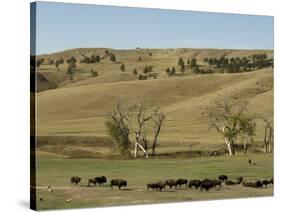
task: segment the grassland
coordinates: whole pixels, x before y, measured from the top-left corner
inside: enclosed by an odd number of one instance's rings
[[[44,81],[37,80],[43,91],[36,93],[37,119],[37,127],[36,131],[37,139],[37,204],[39,209],[67,208],[80,207],[95,207],[115,205],[152,203],[217,199],[274,195],[272,186],[262,189],[246,188],[240,185],[232,186],[225,186],[220,190],[213,190],[208,193],[199,191],[182,189],[159,192],[147,191],[145,185],[150,182],[154,182],[170,178],[182,178],[193,179],[216,178],[220,174],[226,174],[232,179],[242,175],[246,180],[255,180],[273,177],[273,155],[260,153],[263,143],[264,128],[260,120],[256,120],[257,125],[256,133],[249,142],[249,152],[245,155],[241,155],[241,151],[237,150],[237,155],[231,158],[225,155],[216,157],[208,157],[210,151],[225,149],[223,140],[215,130],[209,129],[209,123],[205,116],[206,108],[227,97],[234,100],[247,101],[249,113],[253,115],[265,114],[273,117],[273,68],[266,68],[249,72],[228,74],[218,73],[202,75],[196,75],[188,68],[183,76],[167,77],[164,69],[175,66],[179,70],[177,63],[180,56],[186,61],[191,58],[196,58],[201,67],[207,66],[203,62],[204,57],[241,57],[266,52],[271,58],[274,51],[247,50],[185,49],[147,49],[121,50],[107,49],[117,57],[117,62],[112,62],[104,53],[106,49],[73,49],[47,55],[40,55],[39,58],[50,59],[68,58],[72,56],[79,58],[83,55],[99,54],[102,58],[101,62],[94,64],[82,64],[77,61],[77,69],[72,82],[66,74],[67,64],[59,65],[59,71],[52,65],[42,64],[39,69],[39,74],[44,77]],[[158,145],[156,150],[158,157],[154,159],[122,160],[118,151],[110,139],[105,127],[106,115],[118,101],[125,105],[141,102],[149,106],[159,106],[166,117],[159,139]],[[105,174],[109,180],[113,178],[125,178],[129,184],[128,189],[122,191],[112,190],[107,186],[91,188],[86,187],[88,178]],[[153,66],[153,70],[157,75],[157,79],[139,80],[133,74],[134,68],[140,72],[148,65]],[[75,175],[82,177],[82,184],[77,187],[70,185],[70,177]],[[91,77],[91,69],[98,71],[98,77]],[[256,162],[257,166],[252,166],[247,163],[249,158]],[[46,190],[49,184],[55,190],[51,193]],[[122,72],[119,67],[125,63],[126,71]],[[242,144],[240,137],[235,143]],[[66,199],[72,199],[67,204]],[[150,135],[146,137],[150,141]]]
[[[263,155],[265,154],[238,155],[234,157],[207,157],[188,159],[136,160],[107,160],[85,159],[70,159],[60,155],[38,152],[37,155],[37,199],[38,209],[70,208],[85,207],[97,207],[119,205],[158,203],[181,201],[189,201],[234,198],[239,198],[259,196],[269,196],[273,195],[273,189],[271,184],[268,188],[246,188],[241,185],[227,186],[223,185],[222,189],[211,190],[210,192],[202,192],[198,190],[174,189],[167,189],[162,192],[147,191],[145,184],[171,178],[182,178],[193,179],[216,178],[220,174],[225,174],[234,179],[239,176],[243,176],[245,180],[255,180],[271,178],[273,171],[272,154]],[[112,190],[108,185],[87,188],[87,181],[90,177],[105,175],[109,180],[115,178],[122,178],[128,180],[128,188],[124,190],[120,191],[116,188]],[[70,185],[70,177],[74,175],[78,175],[82,178],[82,182],[78,187]],[[257,165],[249,165],[248,160],[249,156]],[[52,185],[53,192],[47,192],[47,186]],[[43,197],[43,201],[38,200]],[[70,198],[71,202],[67,202]]]

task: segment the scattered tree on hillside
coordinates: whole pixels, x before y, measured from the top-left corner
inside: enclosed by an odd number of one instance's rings
[[[116,62],[116,56],[113,54],[110,55],[110,59],[112,62]]]
[[[67,62],[68,64],[72,64],[77,62],[76,58],[73,56],[69,58],[68,57]]]
[[[50,58],[48,58],[48,63],[49,65],[53,65],[54,64],[54,60]]]
[[[172,67],[170,74],[172,76],[176,74],[176,70],[175,67]]]
[[[184,67],[185,64],[183,59],[182,58],[181,56],[178,61],[178,65],[182,67]]]
[[[92,77],[97,77],[98,76],[98,72],[93,70],[92,68],[91,71],[90,70]]]
[[[139,55],[138,61],[142,61],[142,57],[140,56]]]
[[[169,77],[170,75],[170,68],[168,68],[170,67],[166,68],[165,72],[166,72]]]
[[[192,68],[196,66],[197,66],[197,62],[196,58],[192,58],[190,62],[190,67]]]
[[[180,70],[181,74],[184,74],[185,70],[185,69],[183,64],[180,68]]]
[[[41,65],[42,64],[44,63],[44,58],[40,58],[36,60],[36,65],[38,69]]]
[[[138,73],[137,69],[134,69],[133,72],[134,75],[138,75]]]
[[[125,65],[123,63],[120,67],[120,70],[123,72],[125,72]]]
[[[187,65],[190,65],[190,59],[187,60]]]
[[[76,70],[76,64],[74,63],[70,63],[68,66],[67,70],[67,74],[73,79],[73,76]]]
[[[152,56],[152,52],[149,52],[149,56]]]

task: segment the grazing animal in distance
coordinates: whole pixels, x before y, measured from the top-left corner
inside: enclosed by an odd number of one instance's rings
[[[243,177],[241,176],[237,178],[237,180],[236,184],[241,184],[243,180]]]
[[[127,187],[127,181],[122,179],[113,179],[112,181],[111,179],[110,186],[113,190],[113,186],[118,186],[118,187],[120,191],[122,187]]]
[[[266,188],[268,184],[271,184],[270,180],[263,180],[262,183]]]
[[[154,190],[158,190],[163,191],[161,190],[165,188],[165,183],[161,181],[156,183],[151,183],[147,184],[147,189],[148,191],[150,187],[151,188]]]
[[[102,184],[106,183],[107,181],[106,177],[104,176],[100,176],[102,177],[96,177],[92,179],[89,179],[88,182],[88,186],[91,186],[89,185],[94,184],[94,186],[97,184],[101,185]]]
[[[228,179],[228,176],[224,175],[221,175],[217,178],[220,180],[224,182]]]
[[[208,190],[214,187],[214,185],[213,180],[209,179],[204,179],[201,184],[201,186],[200,190],[203,191],[204,188],[206,191],[210,191]]]
[[[181,179],[177,179],[176,182],[176,187],[179,187],[177,186],[181,187],[183,185],[185,185],[186,188],[187,186],[188,181],[189,180],[185,179],[179,178]]]
[[[263,185],[262,182],[258,180],[259,181],[253,182],[243,182],[242,185],[246,187],[260,188],[264,186]]]
[[[256,165],[256,163],[254,161],[253,163],[251,159],[249,159],[248,162],[250,165]]]
[[[273,177],[270,181],[271,184],[275,184],[274,183]]]
[[[196,187],[194,188],[198,189],[201,185],[202,181],[196,179],[194,180],[190,180],[188,184],[188,188]]]
[[[169,186],[171,190],[172,187],[176,187],[176,181],[172,179],[167,180],[165,181],[165,185]]]
[[[73,176],[72,178],[71,176],[71,184],[75,184],[76,185],[81,182],[81,178],[77,176]]]

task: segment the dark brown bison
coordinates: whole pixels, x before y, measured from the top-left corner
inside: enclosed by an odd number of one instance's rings
[[[71,184],[75,184],[76,185],[81,182],[81,178],[77,176],[73,176],[72,178],[71,176]]]
[[[246,187],[260,188],[264,186],[263,185],[262,182],[258,180],[259,181],[253,182],[243,182],[243,184],[242,185]]]
[[[204,179],[201,184],[200,190],[203,191],[203,190],[210,191],[208,190],[214,187],[214,185],[213,180],[209,179]]]
[[[221,175],[217,178],[220,180],[224,182],[228,179],[228,176],[224,175]]]
[[[107,181],[106,177],[104,176],[99,176],[101,177],[96,177],[92,179],[89,179],[88,182],[88,186],[91,186],[89,185],[94,184],[94,186],[97,184],[101,185],[102,184],[106,183]]]
[[[118,187],[120,191],[122,187],[127,187],[127,181],[122,179],[113,179],[112,181],[111,179],[110,185],[112,189],[114,185],[115,186],[119,186]]]
[[[156,182],[158,183],[151,183],[147,184],[147,190],[151,189],[150,188],[154,190],[158,190],[163,191],[161,190],[165,188],[165,183],[161,182]]]
[[[194,179],[196,180],[190,180],[188,184],[188,188],[196,187],[194,188],[198,189],[200,187],[202,182],[200,180]]]
[[[176,182],[176,187],[179,187],[177,186],[181,187],[182,185],[186,185],[184,186],[187,187],[188,181],[189,180],[185,179],[179,178],[181,179],[177,179]]]
[[[165,185],[169,186],[171,190],[172,187],[176,187],[176,181],[172,179],[167,180],[165,181]]]

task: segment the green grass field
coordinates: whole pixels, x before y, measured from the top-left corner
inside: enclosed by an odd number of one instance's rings
[[[198,190],[174,189],[167,189],[162,192],[150,191],[146,191],[146,184],[172,178],[202,179],[207,178],[217,178],[218,174],[227,174],[231,180],[239,176],[243,176],[245,180],[250,180],[267,179],[273,176],[273,154],[265,154],[237,155],[234,157],[220,156],[222,157],[206,157],[186,159],[152,159],[146,160],[142,159],[136,160],[108,160],[86,159],[70,159],[60,155],[38,152],[37,157],[37,205],[38,209],[74,208],[83,207],[97,207],[119,205],[141,204],[183,201],[208,200],[213,199],[238,198],[262,196],[269,196],[273,195],[273,189],[271,184],[268,188],[247,188],[240,185],[229,186],[223,185],[222,189],[212,190],[209,192],[202,192]],[[128,188],[120,191],[115,187],[112,191],[109,185],[93,187],[87,187],[87,179],[104,174],[109,182],[112,178],[122,178],[128,181]],[[78,187],[70,185],[70,177],[77,175],[83,179],[81,183]],[[258,165],[249,165],[247,161],[250,157]],[[54,192],[48,192],[47,188],[48,184],[52,186]],[[43,197],[43,201],[39,200]]]

